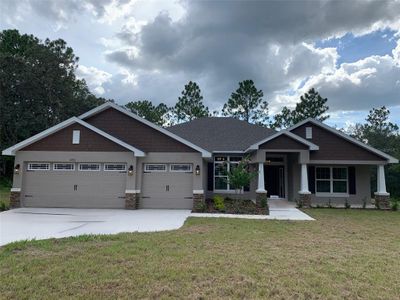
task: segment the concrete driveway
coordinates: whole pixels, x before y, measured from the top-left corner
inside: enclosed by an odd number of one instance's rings
[[[36,208],[19,208],[0,213],[0,246],[16,241],[34,239],[39,239],[58,238],[88,234],[114,234],[124,232],[146,232],[172,230],[180,228],[190,214],[190,210],[168,210],[146,209],[136,210],[102,209]]]

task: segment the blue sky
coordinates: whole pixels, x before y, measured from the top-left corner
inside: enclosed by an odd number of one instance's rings
[[[264,98],[269,102],[271,116],[280,111],[283,106],[293,107],[304,92],[313,87],[318,90],[323,97],[327,97],[331,117],[327,123],[341,127],[363,121],[371,108],[385,105],[391,109],[391,120],[400,124],[400,1],[371,0],[335,1],[229,1],[147,0],[68,0],[62,1],[40,0],[0,0],[0,30],[14,28],[41,38],[63,38],[80,58],[80,65],[77,71],[78,76],[86,80],[92,92],[100,96],[113,99],[120,104],[145,99],[173,106],[184,86],[190,79],[200,84],[206,105],[212,110],[220,109],[243,79],[253,79],[257,87],[264,91]]]

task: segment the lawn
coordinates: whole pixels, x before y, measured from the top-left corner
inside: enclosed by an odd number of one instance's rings
[[[120,234],[111,236],[90,236],[53,240],[13,243],[0,249],[0,270],[1,286],[0,298],[26,299],[69,298],[97,299],[103,298],[234,298],[308,299],[398,299],[400,292],[400,213],[378,211],[314,209],[305,211],[315,217],[317,221],[300,222],[201,218],[189,218],[181,229],[169,232]]]

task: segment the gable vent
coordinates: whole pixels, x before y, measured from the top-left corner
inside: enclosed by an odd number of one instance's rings
[[[312,127],[306,127],[306,139],[312,139]]]
[[[79,144],[80,142],[80,130],[73,130],[72,143],[73,144]]]

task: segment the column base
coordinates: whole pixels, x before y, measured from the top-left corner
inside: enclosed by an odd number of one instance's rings
[[[136,193],[138,192],[134,193],[126,193],[125,196],[125,209],[131,210],[135,210],[139,208],[139,203],[140,193]]]
[[[203,212],[206,210],[206,206],[204,194],[203,192],[194,191],[193,194],[193,206],[192,211],[195,212]]]
[[[375,193],[375,206],[379,209],[386,210],[390,210],[391,208],[390,198],[390,194],[388,193]]]
[[[298,205],[299,207],[310,208],[311,206],[311,193],[299,193]]]
[[[18,208],[21,207],[20,196],[21,192],[19,191],[11,191],[10,194],[10,209],[14,208]]]
[[[269,209],[267,197],[267,191],[264,191],[260,192],[256,192],[256,206],[261,209],[266,210],[266,214],[269,215]]]

